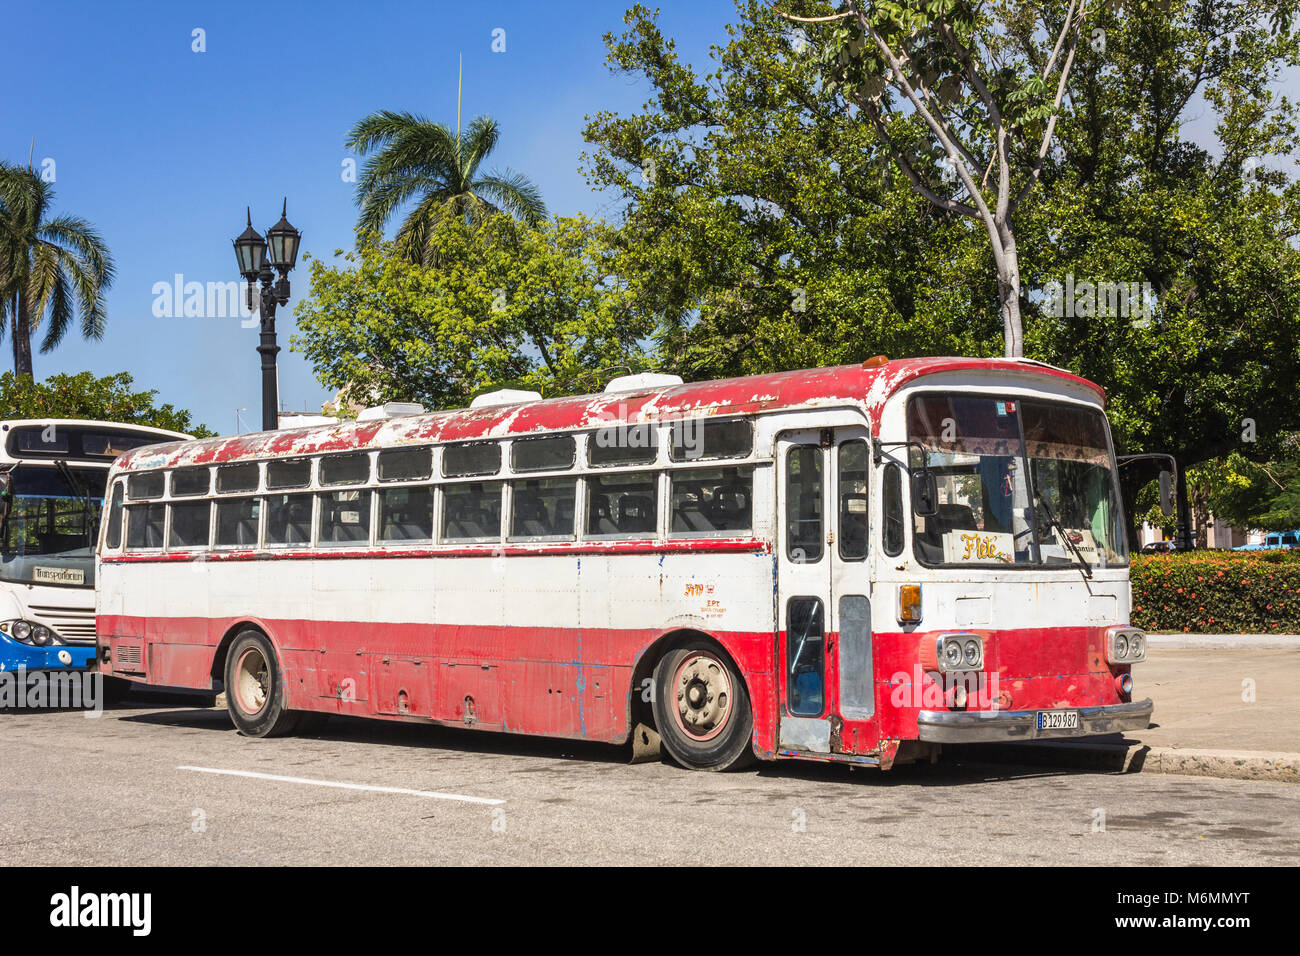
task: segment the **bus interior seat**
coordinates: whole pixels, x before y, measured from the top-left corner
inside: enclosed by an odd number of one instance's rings
[[[516,489],[514,501],[514,519],[512,523],[512,533],[517,536],[530,537],[549,535],[549,518],[544,504],[536,492]]]
[[[675,488],[674,497],[673,532],[705,532],[717,530],[702,506],[703,489],[698,487],[692,492],[688,492],[679,496]]]
[[[617,534],[619,529],[611,517],[610,512],[609,496],[604,494],[593,494],[590,499],[590,505],[591,513],[588,520],[588,533],[600,535],[611,534]]]
[[[715,491],[707,512],[714,527],[720,530],[732,530],[747,529],[751,524],[749,487],[742,484],[720,486]]]
[[[651,498],[643,496],[625,495],[620,499],[619,508],[619,516],[617,530],[622,533],[645,533],[654,531],[654,508]]]
[[[949,531],[960,530],[979,530],[972,507],[962,504],[939,504],[936,515],[926,519],[924,531],[916,535],[916,543],[920,558],[927,563],[935,564],[943,562],[943,535]]]

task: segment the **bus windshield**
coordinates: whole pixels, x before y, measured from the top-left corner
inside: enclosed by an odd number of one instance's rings
[[[926,394],[909,400],[907,418],[913,471],[927,465],[935,475],[938,492],[937,514],[914,517],[915,554],[926,565],[1055,566],[1084,563],[1093,568],[1127,564],[1127,549],[1113,463],[1103,415],[1098,409],[1033,399],[1002,399],[990,396]]]
[[[19,464],[11,472],[10,496],[6,507],[0,503],[0,580],[32,584],[49,584],[94,587],[94,540],[98,529],[108,469],[62,468],[52,465]]]

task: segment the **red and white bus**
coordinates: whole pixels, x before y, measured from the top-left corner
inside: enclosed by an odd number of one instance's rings
[[[879,357],[857,365],[694,383],[652,373],[615,380],[602,395],[551,399],[513,391],[480,396],[471,408],[148,447],[116,461],[99,550],[98,647],[103,672],[156,685],[226,689],[232,721],[247,736],[283,735],[334,713],[611,742],[624,742],[639,724],[657,730],[668,753],[686,768],[721,769],[758,759],[801,758],[885,767],[932,754],[944,743],[1074,736],[1146,728],[1153,704],[1133,699],[1130,665],[1145,658],[1145,636],[1129,624],[1128,549],[1102,389],[1070,373],[1029,360]]]

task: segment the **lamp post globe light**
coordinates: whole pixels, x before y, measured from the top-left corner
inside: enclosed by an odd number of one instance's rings
[[[276,343],[275,320],[276,307],[287,304],[290,294],[289,272],[295,267],[302,234],[287,221],[287,197],[280,220],[268,230],[265,237],[252,228],[250,208],[247,212],[247,227],[233,242],[240,274],[247,280],[247,300],[249,309],[259,308],[260,322],[260,340],[257,349],[262,358],[262,430],[274,430],[278,425],[278,391],[276,371],[276,357],[280,349]],[[260,282],[260,297],[255,299],[255,282]],[[272,268],[280,275],[276,281]]]

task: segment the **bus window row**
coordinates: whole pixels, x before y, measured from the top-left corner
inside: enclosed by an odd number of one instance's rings
[[[433,478],[436,448],[441,447],[441,477],[451,479],[495,476],[502,473],[506,447],[501,441],[474,441],[450,445],[386,449],[375,452],[373,480],[370,451],[266,460],[264,482],[259,461],[133,473],[127,478],[127,501],[145,501],[162,498],[166,487],[172,498],[244,494],[252,492],[303,489],[318,487],[395,483],[427,480]],[[746,419],[715,421],[692,420],[662,427],[669,431],[668,458],[673,463],[749,457],[753,447],[752,424]],[[661,426],[620,424],[585,436],[587,465],[593,468],[658,464]],[[570,470],[577,465],[578,435],[563,434],[513,439],[508,445],[511,474]]]
[[[671,473],[661,482],[662,472],[624,472],[601,475],[406,485],[394,487],[269,493],[212,499],[133,502],[115,486],[106,523],[105,547],[112,552],[125,545],[126,551],[200,548],[357,547],[372,545],[490,543],[505,538],[511,541],[558,541],[582,539],[650,539],[660,534],[660,517],[666,507],[668,534],[684,537],[704,535],[733,536],[753,533],[753,465],[694,468]],[[576,505],[581,494],[584,504],[581,530]]]

